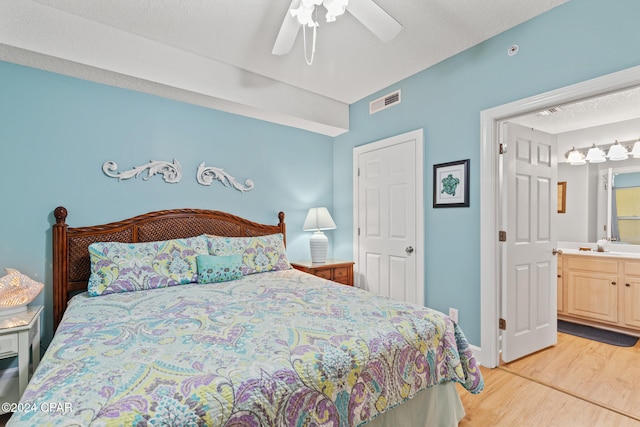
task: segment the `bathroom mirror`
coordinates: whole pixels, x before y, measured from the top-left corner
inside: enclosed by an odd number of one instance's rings
[[[612,168],[609,172],[613,185],[608,187],[608,200],[610,207],[608,210],[608,222],[610,230],[607,236],[613,243],[636,244],[640,244],[640,168],[636,167],[629,167],[625,168]]]
[[[629,235],[628,229],[640,231],[640,199],[631,193],[625,196],[634,203],[629,204],[625,202],[629,209],[624,211],[622,237],[620,233],[620,221],[615,220],[618,211],[616,203],[616,188],[640,187],[640,159],[629,159],[615,162],[609,161],[598,164],[590,164],[574,166],[564,163],[558,163],[558,181],[566,181],[566,206],[565,213],[558,213],[557,220],[558,240],[572,242],[595,242],[600,239],[610,238],[613,243],[640,244],[640,239],[633,234]],[[613,181],[613,186],[608,185]]]

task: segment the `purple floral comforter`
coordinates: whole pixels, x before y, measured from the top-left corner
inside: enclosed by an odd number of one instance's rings
[[[193,426],[358,426],[411,398],[420,390],[447,381],[457,381],[474,394],[483,390],[483,378],[461,330],[447,317],[437,311],[377,296],[362,290],[340,285],[294,270],[254,274],[235,281],[203,285],[196,284],[94,297],[79,295],[72,300],[52,342],[8,425],[97,425],[132,426],[160,425]]]

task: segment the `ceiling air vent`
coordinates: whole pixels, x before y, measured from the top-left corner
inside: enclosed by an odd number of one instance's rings
[[[539,111],[537,114],[540,116],[547,116],[561,111],[563,110],[559,107],[553,107],[542,111]]]
[[[397,90],[387,95],[370,102],[370,115],[397,104],[401,103],[401,91]]]

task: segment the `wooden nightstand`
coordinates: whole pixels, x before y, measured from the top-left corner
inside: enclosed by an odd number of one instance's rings
[[[44,306],[29,306],[25,311],[12,315],[0,316],[0,359],[14,357],[18,356],[18,380],[17,389],[9,390],[4,390],[8,395],[0,395],[0,399],[4,402],[17,402],[22,395],[26,387],[29,380],[29,366],[30,354],[32,361],[32,365],[34,372],[40,360],[40,315]]]
[[[353,270],[354,262],[334,259],[327,259],[325,264],[316,264],[309,261],[290,262],[294,268],[304,272],[350,286],[353,286],[354,280],[354,275]]]

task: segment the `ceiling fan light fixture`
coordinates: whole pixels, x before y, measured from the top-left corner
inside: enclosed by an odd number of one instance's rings
[[[294,16],[301,25],[305,25],[309,27],[317,27],[318,23],[314,20],[312,15],[315,10],[316,4],[318,5],[322,3],[322,0],[302,0],[300,4],[297,8],[291,8],[289,11],[293,17]]]
[[[288,54],[292,50],[301,26],[304,39],[306,36],[306,27],[313,28],[313,39],[311,43],[311,59],[308,58],[306,40],[304,40],[305,50],[305,59],[310,66],[313,61],[313,54],[315,50],[315,39],[319,25],[317,21],[318,13],[318,7],[322,5],[326,10],[326,22],[334,22],[347,11],[382,42],[388,42],[395,38],[402,29],[402,25],[376,3],[377,0],[359,0],[355,1],[343,0],[291,0],[291,4],[287,9],[271,53],[279,56]]]
[[[340,16],[344,14],[348,5],[348,0],[324,0],[323,4],[327,11],[326,18],[326,22],[336,22],[336,17]]]

